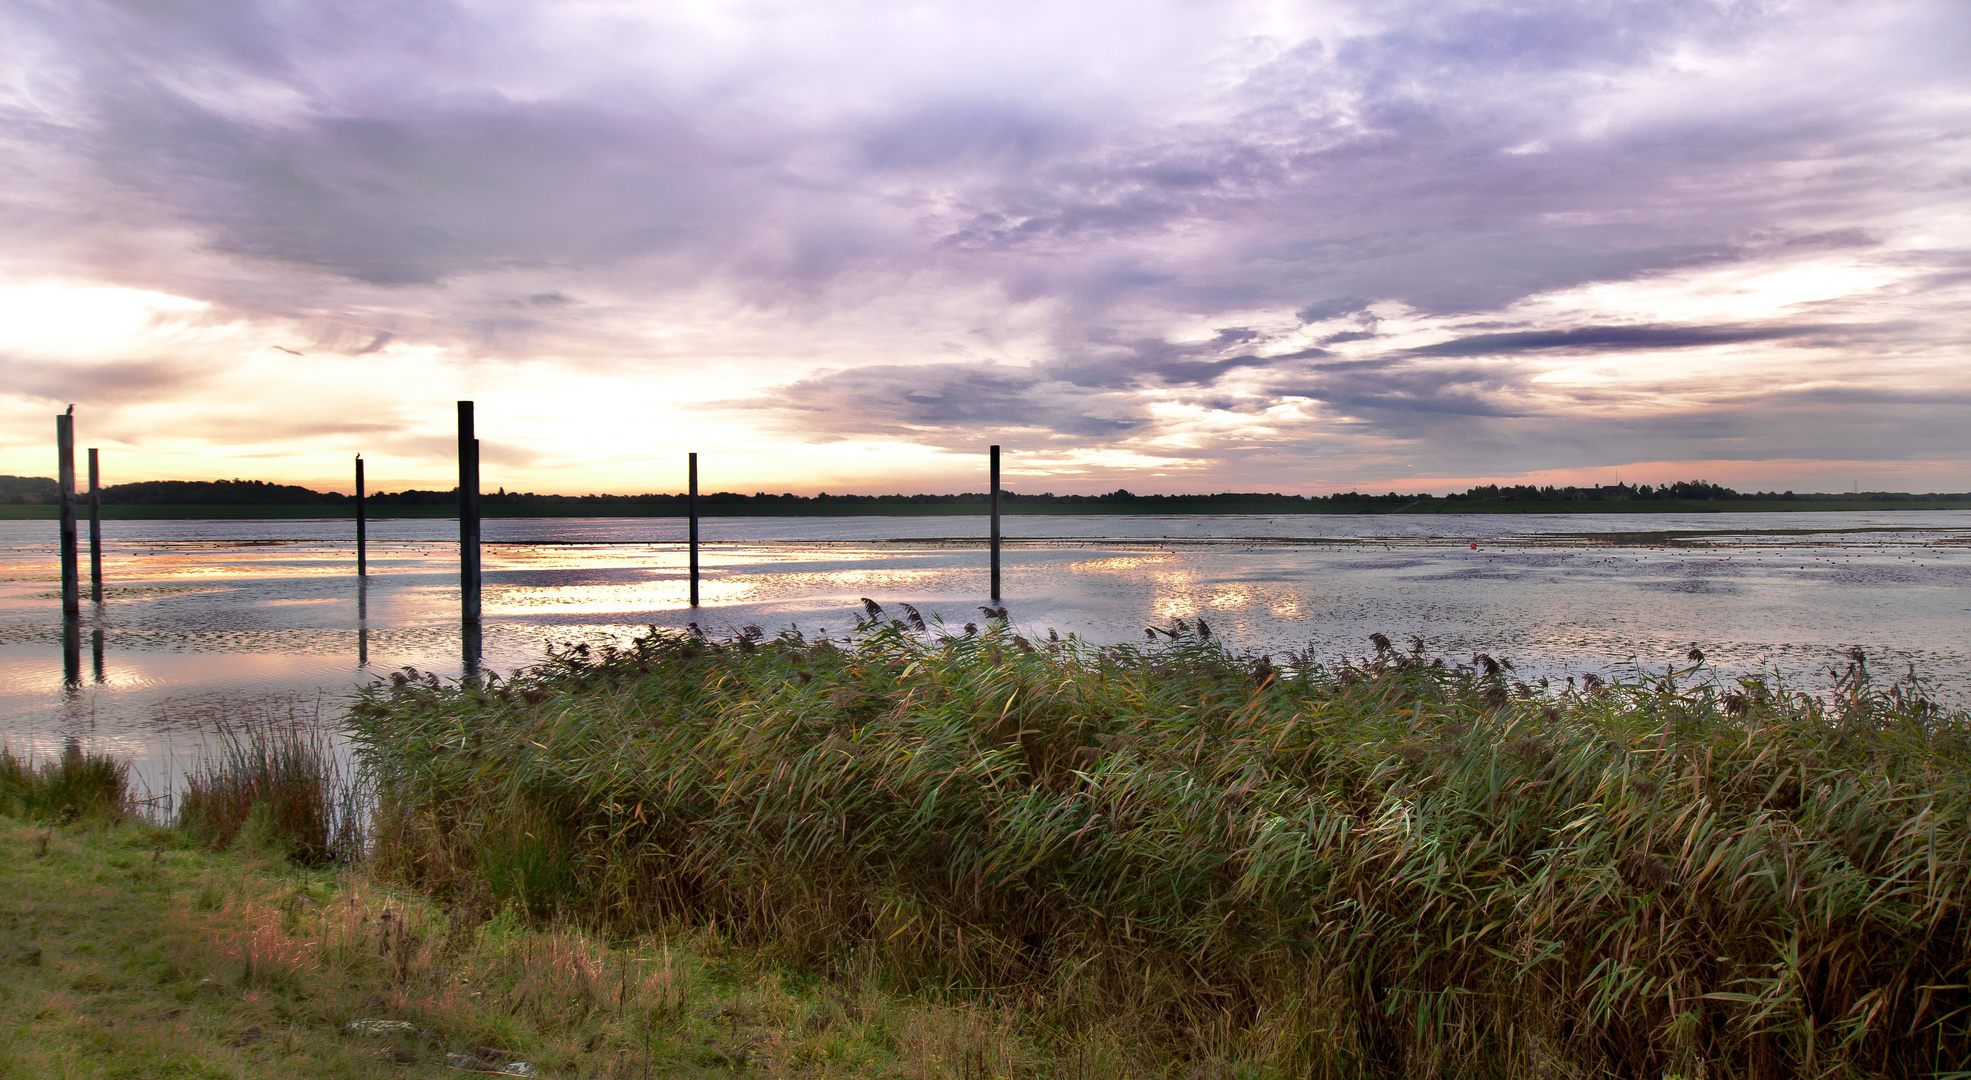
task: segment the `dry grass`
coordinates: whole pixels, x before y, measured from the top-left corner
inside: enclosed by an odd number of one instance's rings
[[[611,942],[561,924],[530,928],[517,913],[451,913],[350,870],[306,871],[244,849],[213,853],[176,831],[134,823],[31,826],[0,816],[0,1074],[8,1078],[360,1078],[451,1077],[446,1055],[463,1054],[499,1064],[523,1060],[553,1079],[752,1076],[803,1078],[965,1078],[968,1047],[992,1047],[993,1059],[1031,1060],[1021,1032],[1001,1019],[836,982],[797,979],[704,929]],[[408,1033],[363,1036],[345,1030],[359,1018],[408,1022]],[[16,960],[16,948],[37,950],[31,963]]]

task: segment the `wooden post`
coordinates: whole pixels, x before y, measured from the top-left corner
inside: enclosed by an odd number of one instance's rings
[[[89,534],[90,562],[92,589],[92,602],[99,605],[103,602],[101,530],[100,507],[100,488],[99,453],[98,448],[88,448]]]
[[[475,623],[462,625],[462,674],[464,678],[476,683],[480,676],[483,645],[482,625]]]
[[[699,520],[698,515],[698,482],[697,453],[688,453],[688,514],[690,605],[695,608],[700,604]]]
[[[366,576],[366,509],[364,463],[359,453],[354,462],[355,481],[357,570],[359,578]]]
[[[63,614],[67,617],[79,617],[79,569],[78,565],[73,417],[72,404],[66,413],[57,416],[60,552],[60,566]]]
[[[473,474],[472,497],[473,532],[472,556],[473,574],[473,622],[465,628],[463,638],[463,675],[476,682],[479,676],[482,657],[482,626],[479,618],[481,590],[483,581],[480,538],[480,440],[475,437],[472,441],[472,468]]]
[[[480,528],[478,498],[478,442],[474,433],[474,402],[460,400],[457,404],[459,469],[458,508],[460,543],[461,616],[464,626],[477,628],[481,618]]]
[[[990,501],[991,600],[997,603],[1001,597],[1001,543],[1000,510],[1000,446],[996,444],[990,447],[989,461]]]

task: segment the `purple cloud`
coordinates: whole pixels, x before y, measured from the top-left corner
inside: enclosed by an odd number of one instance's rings
[[[307,327],[312,362],[403,348],[616,373],[628,393],[659,395],[667,370],[701,363],[659,347],[682,332],[702,350],[746,357],[773,392],[727,397],[730,421],[805,437],[958,445],[980,430],[1134,447],[1207,413],[1185,436],[1188,454],[1237,477],[1246,440],[1265,437],[1289,460],[1405,459],[1431,473],[1473,460],[1534,469],[1616,454],[1889,457],[1923,445],[1875,418],[1919,399],[1944,427],[1962,424],[1967,382],[1915,393],[1960,324],[1971,241],[1951,230],[1963,207],[1953,147],[1969,76],[1956,49],[1971,23],[1962,4],[1751,8],[1702,2],[1333,4],[1270,23],[1235,5],[1038,5],[1009,12],[835,11],[816,5],[621,13],[606,20],[554,5],[369,4],[133,7],[88,1],[16,5],[0,15],[8,93],[0,98],[0,219],[13,243],[5,277],[122,283],[209,301],[220,317]],[[1787,426],[1745,413],[1744,388],[1722,376],[1613,421],[1595,391],[1545,389],[1522,359],[1729,346],[1818,366],[1811,386],[1772,386],[1764,408]],[[1851,268],[1856,285],[1721,316],[1671,310],[1515,310],[1530,297],[1726,270],[1755,279],[1821,257]],[[190,394],[196,372],[19,353],[15,396]],[[1438,343],[1378,348],[1404,326]]]

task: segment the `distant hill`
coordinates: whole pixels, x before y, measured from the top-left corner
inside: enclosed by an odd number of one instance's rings
[[[340,505],[350,498],[342,494],[317,492],[300,486],[271,484],[263,481],[234,479],[210,481],[149,481],[105,486],[100,495],[105,505],[169,506],[178,505],[221,506],[263,505],[299,506],[314,505]],[[19,505],[52,504],[59,500],[59,488],[54,478],[0,476],[0,503]]]
[[[318,492],[300,486],[274,484],[262,481],[233,479],[212,481],[149,481],[106,486],[101,494],[105,505],[140,505],[149,506],[194,505],[217,506],[262,505],[304,506],[311,505],[341,505],[351,497],[335,492]]]
[[[27,477],[0,475],[0,504],[31,505],[56,502],[59,498],[59,486],[54,478]]]

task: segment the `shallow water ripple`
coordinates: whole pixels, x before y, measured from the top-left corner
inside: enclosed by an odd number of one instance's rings
[[[1723,676],[1772,672],[1805,689],[1823,688],[1848,647],[1862,646],[1884,674],[1913,669],[1953,704],[1971,705],[1971,512],[1897,514],[1008,518],[1004,600],[1024,633],[1074,633],[1099,643],[1142,640],[1146,625],[1204,618],[1231,647],[1254,653],[1309,649],[1325,660],[1364,654],[1375,631],[1460,661],[1481,650],[1510,658],[1527,680],[1677,664],[1694,644]],[[72,741],[138,755],[141,770],[163,777],[218,720],[336,714],[353,687],[406,665],[456,678],[461,669],[452,521],[375,521],[367,588],[358,587],[347,521],[108,522],[105,603],[86,606],[72,656],[58,615],[52,522],[0,522],[0,736],[16,751],[46,752]],[[986,584],[983,520],[970,518],[709,520],[701,609],[689,609],[681,522],[642,519],[487,521],[484,664],[503,672],[538,660],[548,642],[621,640],[649,625],[847,631],[863,597],[912,603],[955,628],[977,619]]]

